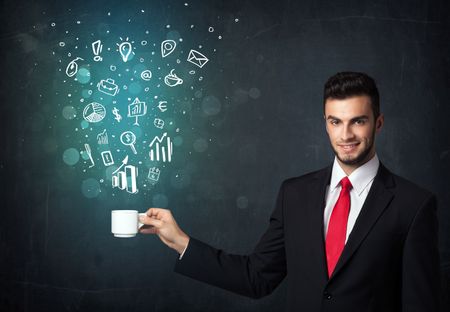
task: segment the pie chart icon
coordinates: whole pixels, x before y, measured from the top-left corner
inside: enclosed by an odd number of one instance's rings
[[[105,116],[106,115],[106,111],[104,106],[98,103],[94,102],[92,102],[85,107],[83,111],[83,117],[86,121],[94,123],[101,121]]]

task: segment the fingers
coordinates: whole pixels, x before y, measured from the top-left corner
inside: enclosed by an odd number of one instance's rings
[[[144,226],[139,230],[140,233],[145,234],[157,234],[157,228],[154,227]]]
[[[153,217],[145,216],[146,215],[143,215],[139,216],[139,221],[145,225],[149,225],[157,228],[161,228],[163,226],[164,222]]]
[[[160,208],[151,208],[146,211],[147,216],[159,219],[161,219],[170,212],[169,210]]]

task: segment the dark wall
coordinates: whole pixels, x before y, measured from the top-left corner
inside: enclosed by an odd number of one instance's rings
[[[322,118],[322,94],[324,81],[337,71],[352,70],[366,72],[377,80],[381,96],[381,109],[385,116],[385,127],[376,142],[379,159],[393,171],[433,191],[439,198],[440,239],[444,308],[448,308],[450,288],[450,131],[448,98],[450,81],[450,13],[447,1],[228,1],[141,1],[118,2],[104,1],[68,3],[35,1],[2,1],[0,9],[1,30],[0,147],[1,218],[0,224],[0,311],[281,311],[285,301],[284,282],[271,296],[258,300],[247,299],[172,273],[177,254],[163,245],[157,237],[140,235],[136,239],[114,239],[110,232],[110,210],[128,208],[144,211],[155,203],[153,195],[112,200],[88,199],[81,195],[79,183],[86,177],[62,163],[62,154],[67,143],[59,109],[54,98],[56,64],[45,45],[56,43],[46,27],[55,19],[58,23],[70,23],[87,16],[95,28],[98,13],[110,10],[131,16],[142,8],[158,12],[161,23],[174,23],[177,19],[187,23],[212,24],[221,31],[224,40],[204,43],[217,48],[201,96],[214,95],[222,102],[219,114],[209,115],[192,108],[185,128],[193,130],[185,137],[186,159],[177,164],[166,178],[169,182],[175,173],[185,175],[185,184],[161,184],[159,192],[164,193],[179,224],[188,234],[233,253],[250,253],[267,224],[281,180],[324,167],[333,160]],[[209,148],[203,152],[195,151],[191,144],[198,138],[206,139]],[[185,2],[196,9],[186,12],[181,9]]]

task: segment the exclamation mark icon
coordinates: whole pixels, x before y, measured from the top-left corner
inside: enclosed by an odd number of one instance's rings
[[[95,56],[93,57],[94,61],[99,62],[97,61],[102,61],[102,57],[99,55],[102,51],[103,44],[102,46],[101,41],[102,40],[98,40],[92,43],[92,49]]]

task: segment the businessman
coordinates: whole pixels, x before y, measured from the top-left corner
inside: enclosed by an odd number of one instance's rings
[[[324,122],[335,157],[333,163],[323,169],[283,181],[269,224],[252,253],[248,255],[236,255],[217,249],[189,236],[180,229],[169,210],[151,208],[141,220],[145,225],[140,232],[155,234],[166,244],[180,254],[175,266],[176,272],[245,296],[259,298],[269,294],[287,277],[287,311],[410,312],[420,311],[426,312],[439,311],[440,286],[438,240],[438,226],[436,214],[436,198],[428,191],[390,172],[378,159],[374,140],[383,127],[384,117],[379,108],[379,94],[374,80],[364,73],[342,72],[329,78],[324,87]]]

